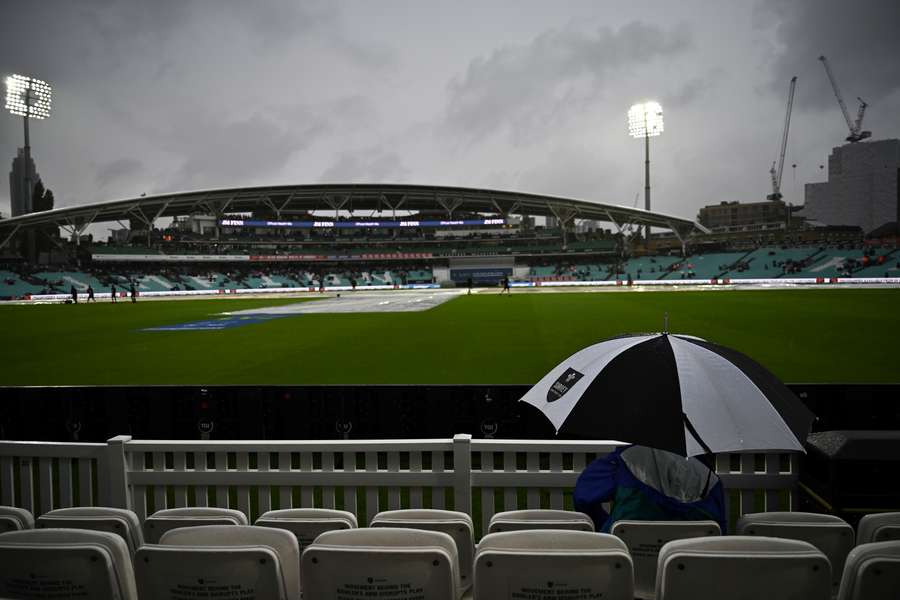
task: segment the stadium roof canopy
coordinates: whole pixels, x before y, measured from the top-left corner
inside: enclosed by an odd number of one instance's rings
[[[625,224],[646,225],[671,229],[680,239],[696,232],[709,233],[706,228],[692,220],[657,212],[611,204],[546,195],[474,188],[400,184],[308,184],[216,189],[171,193],[71,206],[0,220],[0,247],[19,228],[55,224],[77,238],[92,223],[136,220],[150,227],[158,218],[203,214],[221,217],[267,209],[279,221],[296,214],[318,211],[346,211],[373,219],[397,212],[440,212],[452,219],[455,213],[482,213],[502,215],[554,216],[567,225],[575,219],[599,220],[621,227]]]

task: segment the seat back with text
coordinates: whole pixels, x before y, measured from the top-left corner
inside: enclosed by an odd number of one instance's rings
[[[807,542],[787,539],[743,536],[721,536],[671,541],[664,545],[659,554],[656,593],[656,600],[811,600],[828,600],[831,596],[831,577],[829,561],[822,552]]]
[[[121,536],[126,543],[132,556],[143,543],[143,536],[137,515],[129,510],[110,507],[73,507],[52,510],[38,517],[36,528],[70,528],[112,532]]]
[[[889,512],[887,513],[871,514],[863,516],[858,525],[856,543],[860,544],[885,541],[900,540],[900,512]]]
[[[489,534],[482,539],[476,552],[474,574],[474,599],[479,600],[512,600],[520,598],[601,598],[605,600],[632,600],[634,587],[632,562],[625,544],[617,537],[607,534],[570,530],[534,529]]]
[[[867,543],[857,546],[848,555],[838,597],[839,600],[896,600],[900,595],[900,541],[892,540],[891,541]]]
[[[72,599],[97,598],[116,600],[137,600],[138,596],[129,549],[121,536],[109,532],[73,529],[31,529],[0,534],[0,597],[13,600],[28,599]]]
[[[292,532],[297,539],[301,552],[322,533],[333,530],[352,529],[357,527],[357,521],[355,515],[347,511],[315,508],[298,508],[275,510],[266,512],[259,517],[254,524],[258,526],[277,528]]]
[[[387,527],[419,529],[442,532],[451,536],[456,544],[460,576],[460,592],[472,585],[472,573],[474,554],[474,527],[471,517],[464,512],[433,509],[408,509],[404,510],[385,511],[376,514],[371,523],[371,527]]]
[[[172,529],[187,527],[211,525],[249,525],[248,519],[243,512],[232,509],[208,507],[182,508],[166,509],[155,512],[144,521],[143,530],[145,543],[152,544],[157,544],[164,533]]]
[[[11,506],[0,506],[0,533],[8,531],[16,531],[34,528],[34,518],[31,512],[25,509]]]
[[[563,529],[593,532],[594,527],[590,517],[583,513],[572,511],[540,509],[516,510],[497,513],[491,518],[489,526],[489,533],[494,533],[533,529]]]
[[[214,598],[214,592],[227,585],[232,590],[240,590],[246,595],[255,588],[257,598],[282,597],[292,599],[300,597],[299,548],[296,539],[289,531],[253,526],[209,525],[174,529],[165,533],[157,546],[146,546],[154,551],[149,554],[141,553],[136,557],[136,572],[142,600],[146,590],[153,590],[151,598],[166,598],[166,590],[188,589],[192,586],[202,586]],[[272,596],[261,593],[261,588],[280,595]],[[160,548],[173,549],[164,553]]]
[[[653,598],[655,594],[657,567],[659,552],[663,545],[674,540],[721,535],[720,526],[714,521],[641,521],[621,520],[613,524],[611,533],[623,540],[628,548],[634,566],[635,586],[635,598]]]
[[[302,554],[301,565],[304,597],[317,600],[340,600],[346,598],[424,598],[430,600],[457,600],[459,573],[455,543],[449,535],[440,532],[411,529],[382,527],[324,532]]]
[[[762,536],[775,537],[805,541],[810,543],[824,553],[830,562],[832,575],[832,594],[837,593],[847,555],[854,546],[855,535],[852,526],[836,516],[815,513],[795,512],[767,512],[746,514],[738,520],[736,531],[737,535]]]

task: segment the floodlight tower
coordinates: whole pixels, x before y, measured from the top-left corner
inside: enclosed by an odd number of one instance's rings
[[[51,88],[45,81],[26,76],[14,74],[6,78],[7,93],[6,98],[6,108],[14,115],[22,116],[24,124],[25,193],[26,205],[29,210],[33,210],[32,201],[31,160],[29,130],[29,118],[43,119],[49,117],[51,105]]]
[[[661,134],[664,129],[662,108],[658,102],[649,101],[633,105],[628,112],[629,126],[629,134],[634,138],[644,138],[645,142],[645,208],[648,212],[651,206],[650,201],[650,182],[649,139]],[[645,244],[649,244],[650,236],[650,225],[645,225]]]

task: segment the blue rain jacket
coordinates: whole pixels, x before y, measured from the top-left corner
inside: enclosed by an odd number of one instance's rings
[[[687,459],[671,453],[639,446],[620,448],[588,465],[578,478],[574,492],[574,509],[591,516],[597,531],[608,532],[617,520],[681,521],[712,520],[718,523],[724,536],[726,532],[726,515],[723,485],[714,473],[706,480],[710,471],[696,459]],[[612,502],[611,514],[602,507],[605,502]]]

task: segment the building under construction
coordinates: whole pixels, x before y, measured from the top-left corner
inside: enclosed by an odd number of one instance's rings
[[[888,139],[861,143],[850,143],[833,148],[828,160],[827,182],[805,184],[805,205],[799,214],[811,221],[815,221],[828,225],[844,225],[859,226],[866,234],[886,224],[900,222],[900,139]]]

